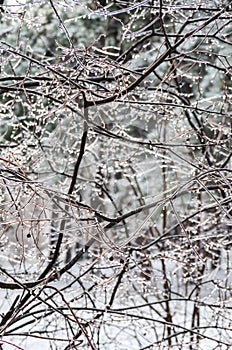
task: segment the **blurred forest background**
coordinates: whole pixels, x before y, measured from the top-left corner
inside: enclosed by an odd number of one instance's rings
[[[0,7],[0,226],[0,349],[33,349],[156,350],[232,349],[232,255],[232,190],[231,145],[232,137],[232,8],[231,1],[221,0],[130,0],[34,0],[0,0]]]

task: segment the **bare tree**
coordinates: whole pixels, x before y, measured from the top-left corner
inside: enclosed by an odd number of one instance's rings
[[[231,349],[231,217],[231,102],[232,98],[231,57],[231,2],[220,0],[199,2],[163,0],[103,1],[72,1],[1,1],[0,8],[1,23],[0,36],[1,63],[0,84],[0,107],[1,251],[0,277],[1,305],[1,347],[24,349],[38,348],[55,349]]]

